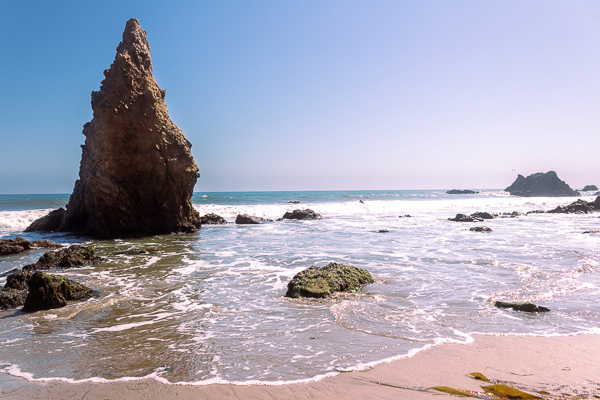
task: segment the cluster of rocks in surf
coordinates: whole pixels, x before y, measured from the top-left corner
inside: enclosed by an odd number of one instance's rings
[[[66,306],[68,301],[81,300],[92,297],[95,291],[63,276],[47,274],[42,270],[61,269],[91,265],[101,262],[100,258],[95,255],[94,246],[73,245],[68,248],[46,253],[34,264],[24,266],[21,270],[15,269],[7,273],[5,286],[0,290],[0,310],[22,307],[24,312],[31,312],[56,308]]]
[[[310,209],[297,209],[290,212],[286,212],[282,218],[277,219],[277,221],[282,221],[286,219],[291,220],[316,220],[323,219],[322,215]],[[273,222],[272,220],[246,214],[238,214],[234,223],[238,224],[242,224],[246,225],[251,224],[261,224],[265,222]]]

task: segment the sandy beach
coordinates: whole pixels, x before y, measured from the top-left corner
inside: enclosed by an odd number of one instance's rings
[[[0,398],[5,399],[150,399],[360,399],[431,399],[455,396],[428,389],[435,386],[444,386],[476,392],[483,398],[487,398],[480,386],[496,384],[505,384],[544,398],[596,398],[600,393],[600,335],[581,334],[573,336],[549,337],[476,335],[474,342],[466,344],[443,344],[418,353],[414,356],[379,364],[367,370],[344,373],[312,382],[274,386],[268,385],[253,385],[245,386],[217,384],[201,386],[169,385],[153,380],[145,380],[105,383],[94,383],[88,382],[71,384],[59,381],[41,382],[32,382],[5,374],[0,374]],[[468,376],[474,372],[479,372],[492,381],[488,384]]]

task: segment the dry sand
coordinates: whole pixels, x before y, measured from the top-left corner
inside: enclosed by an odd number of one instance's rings
[[[344,373],[314,382],[289,384],[279,386],[257,385],[246,386],[226,385],[188,386],[163,384],[154,380],[105,383],[83,383],[71,384],[57,381],[45,382],[33,382],[0,373],[0,399],[234,399],[437,399],[458,397],[426,389],[435,386],[444,386],[480,392],[482,398],[491,398],[484,395],[481,386],[490,384],[473,379],[468,374],[474,372],[482,373],[494,383],[508,384],[544,398],[571,398],[576,395],[578,399],[600,398],[600,335],[589,334],[564,337],[502,336],[475,335],[475,342],[467,344],[445,344],[417,353],[415,356],[377,365],[369,370]],[[541,390],[550,394],[538,394]]]

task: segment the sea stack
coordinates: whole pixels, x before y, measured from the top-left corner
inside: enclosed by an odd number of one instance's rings
[[[27,230],[64,231],[99,238],[112,238],[196,231],[200,226],[200,216],[192,206],[191,198],[199,173],[191,153],[191,144],[169,117],[164,99],[165,91],[159,88],[152,74],[150,47],[137,19],[132,18],[127,23],[113,63],[104,75],[100,90],[92,93],[93,119],[84,125],[83,132],[86,138],[82,153],[79,176],[65,210],[59,209],[33,223]]]
[[[508,192],[512,195],[524,197],[567,197],[580,196],[579,192],[575,191],[567,184],[558,178],[557,174],[553,170],[546,173],[536,173],[526,177],[519,175],[512,185],[504,190]]]

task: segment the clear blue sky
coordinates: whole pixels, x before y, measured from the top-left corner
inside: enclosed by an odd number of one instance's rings
[[[506,0],[446,1],[311,0],[293,1],[23,1],[0,2],[0,193],[71,193],[79,168],[82,125],[91,119],[90,92],[99,88],[103,70],[110,66],[127,19],[136,17],[147,32],[157,83],[167,91],[166,103],[171,117],[193,144],[192,151],[202,173],[196,191],[247,190],[403,189],[504,188],[520,174],[554,170],[573,187],[600,183],[600,3],[596,1]]]

